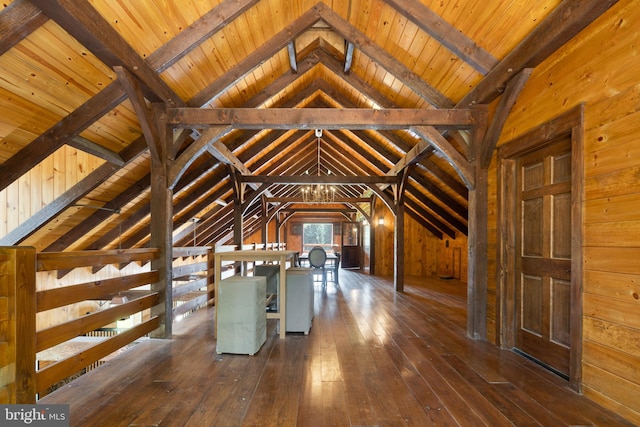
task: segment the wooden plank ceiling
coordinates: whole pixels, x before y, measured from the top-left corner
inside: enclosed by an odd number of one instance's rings
[[[488,104],[495,122],[503,119],[513,100],[499,104],[500,95],[523,76],[610,6],[613,1],[497,0],[443,2],[439,0],[243,0],[122,0],[13,0],[0,13],[0,190],[4,191],[28,174],[55,160],[66,146],[95,168],[0,238],[1,245],[28,244],[42,250],[72,250],[146,246],[149,238],[150,185],[150,154],[143,134],[151,103],[166,103],[169,107],[283,109],[286,120],[297,121],[296,109],[468,109],[481,104]],[[192,218],[198,217],[198,244],[228,243],[232,236],[234,192],[229,170],[271,178],[266,193],[274,203],[286,203],[301,195],[298,180],[284,183],[274,177],[311,175],[374,177],[394,174],[411,163],[404,193],[406,212],[439,237],[467,233],[467,187],[437,143],[443,141],[462,158],[470,157],[469,132],[438,129],[437,138],[425,136],[423,127],[390,130],[383,120],[356,128],[326,128],[319,139],[315,130],[301,126],[260,129],[197,128],[185,132],[179,154],[188,153],[174,190],[174,244],[189,245],[192,241]],[[370,195],[370,185],[379,185],[393,198],[392,187],[363,179],[338,186],[339,198],[355,199]],[[245,213],[245,234],[258,230],[261,204],[258,198]],[[247,191],[248,198],[261,184],[251,181]]]

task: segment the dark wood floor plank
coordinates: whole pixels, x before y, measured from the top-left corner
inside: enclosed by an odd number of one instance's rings
[[[509,422],[517,426],[541,426],[542,424],[538,422],[518,405],[510,399],[503,392],[503,390],[487,382],[471,368],[455,356],[446,355],[442,358],[459,374],[493,406],[498,409]],[[559,424],[559,420],[555,420],[555,424]]]
[[[214,308],[200,310],[174,325],[174,337],[169,340],[145,340],[97,369],[41,399],[41,403],[66,403],[70,405],[72,426],[305,426],[416,426],[589,425],[606,426],[631,425],[614,414],[570,390],[566,381],[517,354],[466,337],[466,285],[455,281],[444,281],[432,278],[408,278],[403,294],[395,292],[391,280],[342,269],[340,286],[316,287],[313,324],[309,335],[288,334],[285,340],[279,339],[274,319],[267,322],[267,341],[254,356],[217,354],[213,328]]]

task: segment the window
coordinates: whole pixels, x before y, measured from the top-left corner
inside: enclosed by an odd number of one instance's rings
[[[327,251],[333,248],[333,224],[329,223],[305,223],[303,226],[303,251],[308,252],[313,246],[321,246]]]

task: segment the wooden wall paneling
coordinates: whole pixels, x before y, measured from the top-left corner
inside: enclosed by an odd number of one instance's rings
[[[0,388],[4,388],[2,403],[19,404],[30,404],[35,403],[35,346],[36,342],[35,333],[36,320],[35,287],[35,252],[33,248],[21,247],[13,248],[3,246],[0,250],[0,325],[3,331],[3,342],[0,346],[2,366],[0,366]]]
[[[640,274],[637,259],[640,255],[637,239],[640,201],[640,190],[637,137],[640,132],[638,121],[640,87],[637,80],[640,60],[628,56],[629,41],[638,38],[632,27],[640,24],[640,12],[631,1],[620,1],[599,19],[536,69],[516,103],[524,108],[512,112],[505,125],[501,139],[509,139],[542,121],[581,102],[585,102],[585,151],[582,159],[585,171],[583,213],[584,240],[582,249],[584,314],[582,323],[583,333],[583,392],[594,400],[616,411],[635,423],[640,423],[640,404],[629,397],[631,392],[637,394],[640,377],[637,370],[640,333],[637,316],[639,306],[637,280]],[[625,25],[619,26],[620,16],[624,16]]]
[[[637,165],[637,160],[640,156],[640,145],[637,140],[637,136],[640,132],[640,110],[615,120],[601,125],[589,130],[589,135],[593,137],[586,139],[590,142],[585,149],[591,154],[586,163],[585,174],[590,177],[597,175],[609,173]]]
[[[18,205],[18,221],[22,223],[31,217],[31,210],[30,187],[30,176],[28,173],[24,175],[17,179],[18,195],[17,203]]]
[[[640,330],[625,326],[617,325],[607,321],[591,317],[585,317],[584,326],[584,335],[585,343],[592,342],[610,349],[618,351],[635,358],[640,358]]]
[[[405,232],[404,236],[405,242],[405,274],[408,276],[414,275],[423,276],[431,276],[436,274],[440,263],[437,255],[439,250],[438,245],[440,240],[436,238],[427,230],[410,216],[408,214],[405,219]]]
[[[0,191],[0,206],[3,207],[0,211],[0,235],[5,235],[8,231],[8,218],[9,208],[7,196],[8,192],[8,189],[3,189],[5,190]]]
[[[584,375],[584,394],[593,400],[606,406],[613,408],[616,412],[632,422],[638,423],[638,415],[633,409],[637,400],[637,396],[640,392],[640,387],[628,376],[622,377],[612,374],[608,369],[603,369],[603,365],[594,365],[585,362],[583,367]],[[614,355],[609,353],[605,359],[611,359]]]
[[[589,365],[587,372],[599,373],[602,377],[602,372],[595,367],[606,366],[616,376],[606,379],[617,387],[619,387],[619,378],[637,378],[640,373],[637,368],[640,364],[640,329],[620,325],[592,317],[585,317],[584,325],[584,363]],[[617,412],[630,420],[638,420],[637,412],[623,406],[617,401],[605,394],[598,382],[587,379],[583,387],[585,394],[597,402],[605,406],[615,408]],[[637,390],[637,384],[629,383],[629,391]],[[604,384],[605,389],[610,388],[611,384]]]
[[[614,298],[586,293],[584,296],[584,309],[585,316],[592,317],[607,321],[614,324],[618,324],[627,326],[631,328],[640,329],[640,316],[636,316],[637,312],[638,301],[631,297],[625,296],[621,298]]]
[[[43,208],[46,204],[43,199],[44,186],[47,181],[45,177],[46,169],[48,165],[43,162],[41,162],[34,167],[28,173],[30,181],[31,212],[30,215],[33,215],[37,211]]]
[[[0,248],[0,330],[4,332],[0,338],[0,402],[4,404],[15,403],[16,382],[16,343],[15,322],[16,318],[15,313],[15,284],[13,283],[14,273],[11,267],[12,254],[3,248]]]
[[[585,293],[603,296],[613,298],[618,298],[627,301],[631,301],[640,299],[640,274],[627,274],[605,271],[600,271],[586,270],[584,274],[584,289]]]
[[[7,216],[6,220],[7,228],[7,232],[17,227],[20,223],[20,213],[19,215],[20,207],[19,203],[20,201],[20,193],[19,182],[14,182],[3,191],[6,191],[7,204],[6,205]]]

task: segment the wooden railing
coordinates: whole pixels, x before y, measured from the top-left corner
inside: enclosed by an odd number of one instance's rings
[[[153,291],[161,281],[158,270],[151,270],[152,261],[160,258],[158,249],[137,249],[94,251],[36,253],[34,248],[20,247],[0,247],[0,333],[0,361],[0,403],[35,403],[37,394],[44,394],[55,384],[99,364],[107,356],[160,328],[167,301],[161,300],[161,292]],[[214,303],[213,248],[207,247],[174,248],[172,260],[172,311],[164,315],[168,322]],[[82,345],[73,347],[73,353],[37,369],[37,354],[76,342],[81,338]],[[115,266],[118,276],[94,279],[97,272],[107,265]],[[120,320],[134,315],[140,319],[139,323],[123,329],[114,326]],[[58,318],[58,313],[64,313],[62,321],[49,322],[38,330],[36,318],[42,324],[40,315]],[[269,244],[265,245],[252,245],[242,249],[284,249],[284,245]],[[74,315],[69,307],[76,307],[82,303],[94,309]],[[40,284],[36,283],[44,273],[53,283]],[[117,330],[116,334],[94,334],[101,329]],[[237,246],[224,246],[215,250],[236,250]],[[229,265],[229,274],[235,274],[235,266]],[[123,272],[128,264],[136,267]],[[77,270],[82,274],[69,274]],[[76,277],[83,277],[79,284]]]
[[[0,336],[0,403],[32,403],[35,396],[35,353],[33,349],[35,345],[35,254],[35,249],[22,247],[10,248],[0,247],[0,328],[3,332]]]
[[[172,319],[179,319],[198,309],[214,303],[213,249],[209,247],[187,247],[173,249],[173,266],[172,270],[173,286],[172,296],[173,304]]]
[[[36,282],[39,274],[60,270],[70,271],[76,269],[110,264],[123,265],[133,262],[146,263],[158,257],[157,249],[141,249],[98,251],[36,253],[34,248],[10,248],[0,248],[2,260],[1,291],[0,299],[6,299],[7,305],[0,307],[0,321],[6,321],[9,333],[3,350],[0,354],[0,379],[3,392],[0,403],[35,403],[36,394],[44,393],[53,385],[98,362],[108,355],[160,327],[159,317],[150,315],[151,308],[162,305],[158,293],[151,290],[151,284],[159,281],[158,271],[147,271],[105,279],[69,284],[61,287],[51,286],[38,292]],[[143,321],[119,334],[81,346],[79,351],[36,370],[36,355],[91,332],[114,323],[123,318],[142,312],[146,313]],[[66,316],[65,321],[37,330],[36,316],[49,310],[62,310]],[[63,308],[87,301],[104,302],[99,310],[74,316],[70,309]],[[106,304],[115,296],[128,296],[119,305]]]
[[[120,319],[146,311],[145,319],[140,323],[123,332],[100,341],[83,350],[36,371],[35,378],[35,393],[43,393],[56,383],[75,374],[83,369],[156,329],[160,326],[159,317],[150,315],[151,308],[162,304],[158,292],[151,291],[150,285],[159,281],[158,271],[152,270],[135,274],[70,285],[58,288],[44,290],[36,293],[36,312],[38,313],[89,300],[110,301],[115,297],[120,297],[119,305],[107,304],[100,310],[36,332],[35,353],[39,353],[52,347],[116,322]],[[41,253],[37,254],[36,268],[37,272],[60,270],[70,270],[78,268],[135,262],[146,263],[158,257],[158,249],[129,249],[123,250],[71,252]]]

